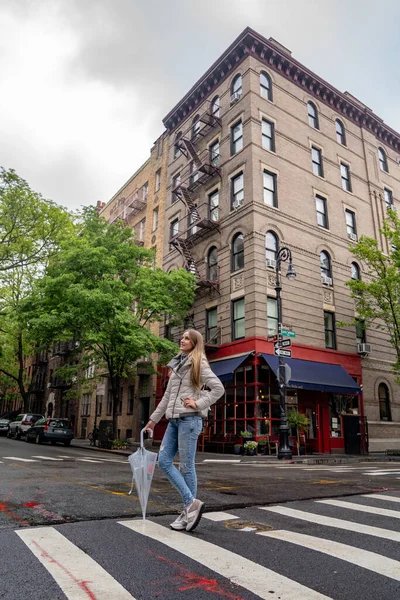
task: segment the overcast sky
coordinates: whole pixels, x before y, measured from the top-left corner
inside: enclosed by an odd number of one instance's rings
[[[342,91],[347,90],[364,102],[393,128],[400,132],[400,34],[400,2],[396,0],[220,0],[0,0],[0,166],[14,168],[38,193],[70,208],[108,200],[147,158],[151,145],[164,129],[161,120],[248,24],[266,38],[272,36],[291,50],[295,58]]]

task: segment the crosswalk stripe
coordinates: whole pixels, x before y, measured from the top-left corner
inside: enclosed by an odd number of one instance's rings
[[[38,462],[38,461],[31,459],[22,458],[18,457],[6,456],[8,457],[1,457],[8,460],[12,460],[26,462]]]
[[[301,520],[321,525],[369,535],[398,542],[400,542],[400,532],[390,530],[362,524],[349,521],[306,512],[296,509],[280,506],[273,506],[269,507],[258,507],[262,510],[268,511]]]
[[[148,537],[165,545],[230,580],[234,584],[239,585],[257,595],[264,600],[271,600],[272,591],[282,600],[326,600],[328,597],[237,554],[206,541],[187,535],[181,535],[151,521],[130,520],[118,522],[135,532]]]
[[[204,514],[203,513],[203,518],[216,522],[223,521],[238,519],[239,519],[239,517],[225,512],[219,511],[221,512],[211,512]]]
[[[38,458],[42,460],[57,461],[62,461],[62,459],[60,458],[56,458],[45,456],[33,456],[35,455],[31,456],[34,458]]]
[[[15,531],[17,534],[52,576],[68,599],[73,600],[88,600],[88,598],[98,600],[135,600],[133,596],[95,561],[52,527],[41,527]]]
[[[367,475],[378,476],[387,475],[395,475],[399,474],[400,476],[400,471],[382,471],[376,472],[366,472],[362,474]]]
[[[95,463],[101,463],[101,461],[97,460],[81,458],[77,458],[76,461],[84,462]]]
[[[357,511],[369,513],[376,515],[386,516],[394,518],[400,519],[400,511],[398,511],[387,509],[383,509],[354,503],[331,499],[326,499],[322,500],[317,500],[316,502],[320,503]]]
[[[281,530],[270,532],[260,532],[255,535],[257,535],[280,540],[291,543],[316,551],[326,554],[385,576],[396,580],[400,580],[400,562],[379,554],[341,543],[317,537],[290,531]]]
[[[205,459],[201,462],[204,463],[230,463],[228,464],[235,463],[241,463],[241,460],[239,459]]]
[[[363,497],[376,499],[380,500],[389,501],[397,503],[400,503],[400,497],[387,496],[379,494],[366,494],[368,495],[363,495]]]
[[[112,462],[121,464],[125,464],[127,463],[127,459],[125,460],[109,459],[105,458],[99,458],[93,459],[93,457],[92,456],[88,457],[83,457],[92,460],[96,460],[96,462]]]

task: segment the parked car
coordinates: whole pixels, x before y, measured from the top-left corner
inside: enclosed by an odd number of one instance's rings
[[[8,430],[9,428],[9,424],[11,421],[11,419],[2,417],[1,419],[0,417],[0,435],[7,435]]]
[[[24,413],[18,415],[15,419],[9,423],[7,435],[10,438],[15,436],[17,440],[18,439],[25,435],[28,429],[35,423],[39,420],[43,418],[43,415],[36,414],[32,413]]]
[[[44,442],[50,442],[54,445],[58,442],[62,443],[66,446],[69,446],[74,436],[71,423],[68,419],[54,418],[40,418],[26,433],[26,442],[30,442],[35,441],[35,443],[40,444]]]

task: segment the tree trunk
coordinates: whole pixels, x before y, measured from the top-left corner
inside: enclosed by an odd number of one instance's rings
[[[113,429],[113,438],[118,440],[118,411],[120,395],[120,379],[118,376],[110,378],[111,383],[112,401],[112,407]]]

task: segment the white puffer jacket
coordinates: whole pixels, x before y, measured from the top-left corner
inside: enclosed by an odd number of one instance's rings
[[[197,390],[192,386],[190,374],[191,360],[190,356],[182,362],[179,354],[167,365],[173,370],[166,389],[162,399],[155,410],[150,417],[153,422],[158,423],[165,414],[167,419],[175,418],[179,418],[180,416],[201,413],[201,417],[206,417],[210,406],[216,402],[224,393],[224,387],[218,378],[212,371],[205,357],[202,358],[200,386],[203,388],[205,385],[210,391],[202,389]],[[197,409],[189,408],[184,407],[184,399],[188,397],[196,401]]]

